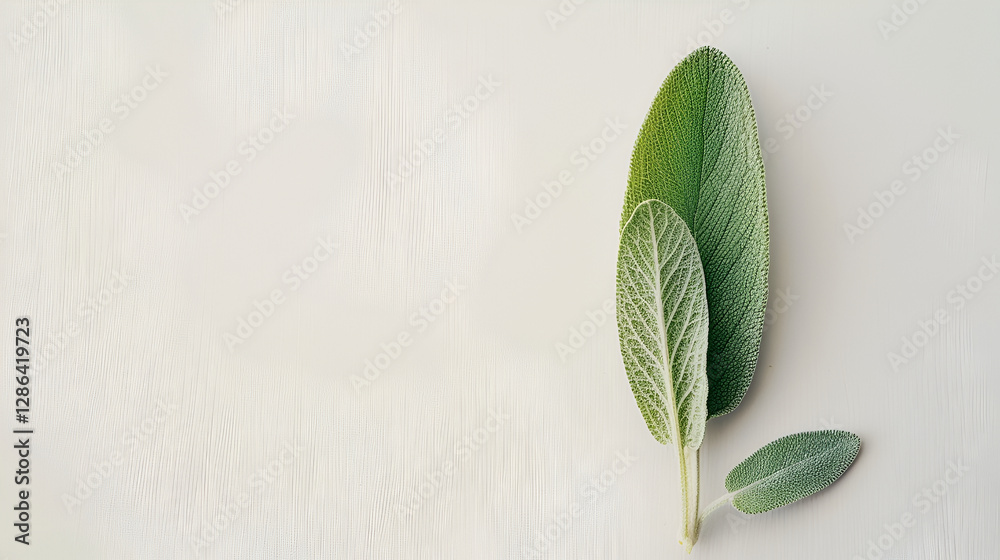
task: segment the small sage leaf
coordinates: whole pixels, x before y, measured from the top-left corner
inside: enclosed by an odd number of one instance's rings
[[[750,514],[762,513],[788,504],[820,491],[834,482],[847,470],[859,453],[861,442],[859,437],[849,432],[837,430],[824,430],[796,434],[783,437],[764,446],[734,468],[728,475],[725,481],[726,489],[731,493],[733,506],[742,512]]]
[[[708,388],[706,361],[708,334],[708,312],[703,271],[695,242],[686,224],[669,206],[657,200],[649,200],[637,206],[622,232],[619,250],[617,276],[617,320],[624,364],[634,396],[652,435],[661,443],[675,442],[679,448],[699,449],[707,418],[706,403]]]
[[[670,205],[690,228],[702,260],[711,325],[708,352],[709,395],[708,417],[723,415],[738,407],[751,382],[759,352],[768,290],[769,234],[764,171],[755,116],[747,86],[738,68],[724,53],[710,46],[694,51],[671,71],[655,98],[639,134],[633,152],[621,223],[631,218],[634,208],[647,199],[657,199]]]

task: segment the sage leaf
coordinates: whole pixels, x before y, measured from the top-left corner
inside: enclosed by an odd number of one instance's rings
[[[709,332],[708,355],[709,392],[707,402],[709,418],[726,414],[738,406],[751,382],[759,352],[768,289],[769,237],[764,174],[756,121],[747,86],[738,68],[725,54],[715,48],[703,47],[690,54],[668,75],[652,105],[634,147],[622,219],[623,229],[638,205],[652,198],[668,204],[685,221],[696,242],[703,266],[711,328]]]
[[[650,200],[638,205],[622,231],[617,266],[617,318],[622,355],[630,385],[650,432],[660,443],[676,442],[679,456],[684,457],[684,448],[695,450],[699,448],[704,434],[708,385],[706,370],[706,353],[708,341],[708,313],[704,278],[697,246],[684,221],[667,205],[657,200]]]
[[[731,493],[733,506],[742,512],[752,514],[768,511],[788,504],[820,491],[834,482],[847,470],[859,453],[861,444],[860,438],[849,432],[837,430],[824,430],[796,434],[783,437],[764,446],[731,470],[725,481],[726,489]]]

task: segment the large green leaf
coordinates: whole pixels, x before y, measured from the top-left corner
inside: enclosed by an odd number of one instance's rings
[[[704,269],[711,326],[708,351],[708,417],[723,415],[737,407],[750,384],[758,357],[767,297],[768,249],[769,239],[764,174],[755,117],[747,87],[739,70],[723,52],[706,46],[689,55],[669,75],[655,99],[635,145],[622,218],[623,227],[639,204],[653,198],[669,204],[688,226],[695,239]]]
[[[731,494],[733,506],[745,513],[752,514],[768,511],[788,504],[817,492],[833,483],[847,470],[859,453],[861,443],[859,437],[849,432],[836,430],[823,430],[786,436],[764,446],[734,468],[727,476],[725,486]]]
[[[701,263],[693,237],[684,222],[668,205],[656,200],[651,200],[638,205],[622,232],[619,250],[617,280],[617,317],[622,355],[629,381],[639,407],[653,436],[662,443],[677,442],[679,453],[685,448],[698,450],[704,434],[708,385],[706,370],[706,353],[708,337],[708,311]]]

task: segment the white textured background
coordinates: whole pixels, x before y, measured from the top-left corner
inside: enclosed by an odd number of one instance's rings
[[[655,559],[684,557],[675,540],[679,502],[674,454],[648,434],[624,376],[613,320],[592,329],[584,323],[613,295],[618,225],[631,147],[654,94],[678,58],[708,39],[741,67],[755,102],[762,139],[775,139],[766,163],[772,240],[771,310],[755,381],[738,411],[710,422],[703,451],[703,505],[721,493],[724,474],[757,447],[787,433],[833,426],[858,432],[865,441],[861,457],[839,483],[812,498],[758,517],[722,509],[707,522],[692,558],[995,559],[998,545],[998,355],[1000,280],[976,282],[971,301],[949,293],[976,276],[981,258],[1000,254],[1000,199],[995,163],[1000,125],[1000,5],[992,1],[896,0],[912,12],[896,31],[879,31],[894,13],[891,0],[814,3],[790,0],[562,2],[566,21],[548,22],[558,0],[486,2],[402,0],[396,14],[377,15],[389,2],[1,1],[0,6],[0,148],[3,320],[12,343],[14,316],[30,315],[34,349],[31,547],[13,543],[13,437],[0,453],[0,559],[337,558]],[[909,362],[894,370],[887,356],[939,309],[949,320]],[[234,158],[243,170],[199,214],[185,218],[180,209]],[[226,339],[274,289],[286,298],[246,341],[231,348]],[[898,178],[907,189],[857,236],[844,231]],[[268,126],[275,109],[295,116],[251,162],[239,145]],[[295,291],[285,274],[312,254],[321,239],[337,248]],[[403,332],[410,342],[376,379],[360,386],[365,365]],[[939,128],[960,136],[917,178],[904,163],[932,147]],[[603,133],[608,118],[625,128],[585,169],[576,151]],[[167,73],[126,115],[119,97],[142,85],[148,67]],[[421,142],[434,150],[400,181],[392,176]],[[490,78],[498,84],[464,117],[452,112]],[[0,415],[13,428],[13,376],[5,375]],[[538,196],[563,170],[573,180],[553,201]],[[551,203],[521,228],[527,198]],[[454,303],[434,303],[448,281],[460,285]],[[412,316],[430,305],[440,314],[426,324]],[[86,154],[69,170],[58,169],[79,146]],[[572,328],[588,333],[579,349],[569,346]],[[104,119],[114,127],[100,138],[91,133]]]

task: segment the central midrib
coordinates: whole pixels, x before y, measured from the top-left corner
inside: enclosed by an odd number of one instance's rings
[[[846,445],[842,442],[833,447],[822,452],[802,459],[784,467],[767,476],[744,487],[733,491],[734,494],[742,494],[751,491],[762,484],[773,479],[781,473],[808,461],[820,458],[833,452]]]
[[[681,441],[680,434],[679,420],[677,412],[676,397],[672,375],[671,358],[667,343],[667,331],[664,314],[665,308],[659,271],[660,266],[658,241],[656,237],[655,216],[651,205],[649,207],[651,244],[653,255],[653,263],[656,268],[656,273],[654,274],[655,292],[659,306],[657,320],[660,333],[659,342],[664,361],[666,392],[666,398],[668,402],[668,419],[670,423],[671,437],[679,452],[684,445]]]

